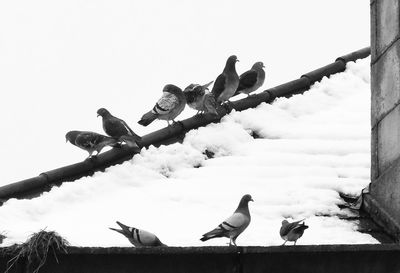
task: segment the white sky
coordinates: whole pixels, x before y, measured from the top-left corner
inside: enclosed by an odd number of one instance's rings
[[[150,109],[161,94],[162,87],[170,82],[183,88],[192,82],[203,83],[213,80],[222,71],[226,58],[235,53],[240,61],[237,66],[238,73],[245,72],[255,61],[262,61],[266,64],[267,76],[264,89],[298,78],[301,74],[332,62],[339,56],[369,45],[369,0],[349,0],[324,1],[318,0],[294,1],[249,0],[245,1],[127,1],[71,0],[67,1],[41,0],[36,1],[18,0],[13,1],[0,1],[0,88],[2,96],[0,109],[3,119],[0,138],[2,145],[2,166],[0,174],[0,185],[6,184],[34,176],[45,171],[80,161],[86,157],[87,153],[65,142],[64,136],[67,131],[75,129],[102,132],[100,119],[96,117],[96,110],[101,107],[122,118],[139,134],[146,134],[167,124],[158,120],[145,129],[136,123],[144,112]],[[192,115],[193,111],[186,109],[183,118]]]

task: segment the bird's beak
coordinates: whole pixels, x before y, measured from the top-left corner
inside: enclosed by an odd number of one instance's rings
[[[254,201],[251,197],[250,201],[254,202]]]
[[[237,58],[236,62],[240,62]]]
[[[265,68],[264,64],[262,67]]]
[[[99,115],[101,114],[97,114],[97,117],[101,116]]]

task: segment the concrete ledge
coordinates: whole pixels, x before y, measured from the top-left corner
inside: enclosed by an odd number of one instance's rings
[[[400,272],[400,245],[309,245],[305,246],[241,247],[169,247],[147,248],[85,248],[69,247],[69,254],[57,254],[58,264],[50,254],[45,265],[39,272],[44,273],[87,273],[91,272],[102,273],[125,273],[129,272],[144,273],[205,273],[230,273],[234,272],[241,273],[251,273],[278,272],[285,273],[294,272],[298,273],[321,272],[327,273],[382,272]],[[10,257],[0,257],[0,270],[5,268],[5,264]],[[12,272],[17,273],[28,272],[23,270],[24,261]]]

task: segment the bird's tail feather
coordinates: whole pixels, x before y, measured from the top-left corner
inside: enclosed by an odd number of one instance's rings
[[[203,237],[199,239],[202,241],[207,241],[207,240],[219,237],[223,237],[219,234],[216,234],[212,235],[203,235]]]
[[[117,145],[118,142],[119,141],[113,138],[108,138],[108,137],[104,139],[99,144],[96,150],[99,152],[106,146],[116,147],[114,146]]]
[[[148,112],[142,116],[141,120],[138,121],[139,124],[143,126],[147,126],[154,121],[157,117],[157,115],[151,111]]]
[[[207,113],[210,113],[214,115],[218,115],[218,112],[216,111],[217,105],[217,101],[216,103],[215,97],[210,94],[206,94],[204,98],[204,107]]]
[[[201,241],[205,241],[210,239],[224,236],[224,234],[223,230],[222,230],[218,228],[215,229],[202,235]]]
[[[113,138],[108,138],[104,141],[105,145],[110,146],[112,146],[118,143],[118,140],[117,140]]]
[[[204,89],[208,89],[208,87],[215,81],[212,81],[202,86]]]

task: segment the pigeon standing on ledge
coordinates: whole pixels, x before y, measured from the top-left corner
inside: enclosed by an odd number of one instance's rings
[[[197,114],[202,113],[210,113],[214,115],[218,115],[216,110],[217,104],[215,99],[213,95],[208,91],[208,87],[214,82],[212,81],[207,84],[203,85],[195,84],[191,84],[183,90],[188,106],[198,111]]]
[[[102,117],[102,122],[103,128],[106,134],[116,139],[121,142],[125,142],[128,146],[133,147],[137,147],[141,140],[141,137],[134,133],[132,129],[127,125],[125,121],[114,116],[105,108],[101,108],[97,111],[97,115]]]
[[[234,213],[216,228],[209,232],[202,235],[201,241],[205,241],[213,238],[222,237],[226,237],[231,239],[229,245],[231,246],[232,244],[236,246],[236,239],[247,227],[250,224],[251,218],[249,211],[248,204],[249,201],[253,201],[251,195],[247,194],[242,197],[238,206]]]
[[[118,142],[114,138],[108,137],[94,132],[84,131],[78,131],[69,131],[66,135],[66,141],[82,149],[88,151],[90,158],[95,150],[98,155],[105,146],[113,146]]]
[[[265,72],[263,68],[265,67],[263,63],[261,62],[256,62],[252,67],[251,69],[247,71],[240,75],[239,80],[239,85],[236,91],[235,95],[242,93],[248,95],[252,92],[256,91],[258,88],[262,86],[265,80]]]
[[[308,227],[303,221],[305,220],[304,219],[291,223],[286,220],[282,220],[282,225],[280,229],[280,234],[281,238],[286,241],[282,244],[285,245],[287,241],[294,241],[294,245],[296,245],[297,240],[303,235],[305,229],[309,228]]]
[[[239,83],[239,77],[236,71],[235,66],[236,62],[238,61],[236,56],[234,54],[228,58],[225,67],[223,71],[217,78],[211,92],[214,96],[218,103],[221,103],[229,100],[235,93],[238,87]]]
[[[146,247],[167,246],[161,242],[157,236],[147,231],[127,226],[117,221],[116,223],[122,228],[120,229],[110,228],[110,229],[120,233],[127,237],[130,242],[136,247]]]
[[[155,120],[155,119],[166,120],[169,126],[170,125],[169,121],[171,120],[175,123],[174,119],[184,110],[186,104],[186,100],[182,90],[178,87],[171,84],[167,84],[163,89],[163,94],[162,96],[155,105],[152,110],[151,110],[142,116],[141,120],[138,121],[138,123],[144,126],[147,126]]]

